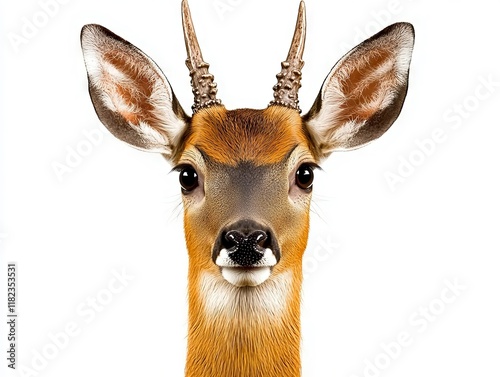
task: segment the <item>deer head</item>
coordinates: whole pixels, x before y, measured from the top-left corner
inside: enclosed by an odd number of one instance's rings
[[[296,375],[297,365],[299,296],[301,280],[302,256],[307,244],[310,205],[315,167],[334,151],[358,148],[380,137],[392,124],[400,113],[407,91],[408,76],[414,38],[413,26],[406,23],[393,24],[351,50],[333,68],[326,78],[310,111],[302,116],[298,103],[306,30],[305,5],[301,2],[294,36],[286,61],[282,62],[272,101],[265,110],[245,109],[227,110],[217,96],[217,87],[200,50],[186,0],[182,4],[183,27],[194,99],[192,116],[187,115],[177,100],[167,79],[155,63],[139,49],[101,26],[88,24],[83,28],[81,40],[89,81],[90,94],[99,119],[116,137],[139,149],[162,154],[178,170],[184,208],[184,223],[189,262],[190,333],[187,374],[192,375],[230,375],[259,375],[274,376],[266,360],[287,358],[291,368],[277,371],[287,376]],[[234,335],[251,343],[278,338],[284,322],[291,340],[264,359],[241,342],[248,355],[245,362],[233,356],[234,365],[215,367],[206,362],[213,346],[209,338],[215,329],[233,329]],[[230,323],[237,317],[256,327],[252,336],[240,332]],[[260,366],[251,369],[249,360],[259,360]],[[221,341],[216,347],[229,347]],[[266,315],[274,317],[266,322]]]

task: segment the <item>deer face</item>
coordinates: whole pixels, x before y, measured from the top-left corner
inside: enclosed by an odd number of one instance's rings
[[[311,110],[301,117],[298,101],[305,36],[305,9],[302,1],[291,48],[274,89],[274,99],[265,110],[227,110],[216,97],[216,86],[200,51],[186,1],[183,1],[183,22],[195,103],[192,118],[182,110],[166,78],[153,61],[133,45],[98,25],[86,25],[82,32],[82,46],[89,78],[90,93],[97,113],[104,125],[118,138],[139,149],[162,153],[178,171],[184,206],[185,233],[192,274],[207,273],[222,283],[238,287],[259,286],[288,270],[300,276],[302,255],[306,247],[309,223],[309,209],[316,165],[336,150],[347,150],[359,147],[381,136],[392,124],[399,114],[406,95],[408,74],[413,44],[413,28],[408,24],[401,23],[390,26],[353,49],[338,62],[327,77]]]
[[[185,212],[185,228],[190,259],[198,265],[205,265],[210,274],[221,276],[235,286],[255,286],[264,282],[274,269],[276,273],[299,265],[307,241],[309,204],[312,190],[313,172],[317,159],[311,152],[310,143],[298,112],[284,107],[271,107],[265,110],[244,110],[228,111],[221,107],[214,107],[199,112],[193,117],[190,134],[177,164],[180,175]]]

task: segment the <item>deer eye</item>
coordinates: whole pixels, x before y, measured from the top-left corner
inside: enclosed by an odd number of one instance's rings
[[[194,168],[190,166],[184,166],[179,169],[179,180],[183,193],[188,193],[192,191],[199,186],[198,175]]]
[[[307,191],[311,191],[314,178],[313,168],[314,167],[309,164],[304,164],[300,165],[296,172],[296,175],[295,180],[298,187],[302,189]]]

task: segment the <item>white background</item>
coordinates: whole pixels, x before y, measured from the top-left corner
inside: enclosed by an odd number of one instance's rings
[[[351,47],[392,22],[407,21],[415,24],[416,40],[408,95],[400,118],[383,138],[360,150],[331,156],[316,181],[310,240],[304,268],[307,275],[303,289],[303,376],[498,376],[500,347],[499,200],[498,163],[500,72],[498,13],[488,1],[459,1],[389,0],[337,2],[307,0],[308,31],[301,105],[307,111],[332,65]],[[183,376],[187,312],[186,301],[187,258],[182,231],[182,212],[176,175],[161,157],[134,150],[110,136],[97,119],[87,92],[87,80],[79,44],[80,28],[87,23],[100,23],[140,47],[161,66],[186,111],[192,103],[180,17],[180,1],[144,1],[68,0],[44,18],[39,1],[2,1],[0,8],[1,77],[0,186],[1,313],[5,313],[6,262],[17,261],[19,274],[19,327],[18,362],[42,376]],[[272,96],[272,87],[291,40],[298,0],[189,0],[205,59],[210,62],[225,106],[264,108]],[[124,270],[134,278],[87,324],[88,317],[77,313],[89,297],[103,296],[114,273]],[[69,154],[86,140],[83,130],[103,137],[61,180],[53,170],[54,163],[65,164]],[[444,305],[440,298],[447,281],[467,287],[451,302]],[[400,332],[408,333],[412,343],[388,355],[381,345],[396,341]],[[428,156],[419,151],[417,144],[442,129],[445,141],[428,148]],[[69,323],[77,327],[78,333],[56,349],[50,335],[60,335]],[[426,328],[415,326],[419,308],[428,308],[436,314]],[[6,325],[1,325],[1,376],[6,375]],[[396,176],[400,168],[405,176],[391,188],[387,181],[388,171]],[[27,36],[26,21],[41,25]],[[419,166],[402,168],[402,160],[411,159]],[[25,40],[17,47],[11,42],[16,36]],[[38,353],[53,358],[43,364]],[[494,84],[488,89],[481,82],[491,80]],[[466,109],[457,116],[455,105]]]

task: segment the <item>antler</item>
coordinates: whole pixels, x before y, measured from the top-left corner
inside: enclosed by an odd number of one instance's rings
[[[301,110],[299,107],[298,91],[301,86],[300,80],[302,75],[301,70],[304,64],[302,59],[304,50],[306,35],[306,27],[305,4],[302,0],[299,7],[297,22],[294,35],[288,55],[287,60],[281,63],[282,68],[281,72],[276,75],[278,82],[273,88],[274,92],[274,100],[270,102],[269,106],[276,105],[288,107],[297,110],[300,114]]]
[[[194,96],[194,103],[192,107],[193,114],[203,108],[214,106],[222,105],[221,100],[216,98],[217,89],[217,85],[214,81],[214,76],[208,72],[209,64],[204,62],[198,42],[193,24],[189,7],[187,0],[182,0],[182,16],[184,35],[187,53],[188,57],[186,61],[186,64],[190,72],[192,89]]]

